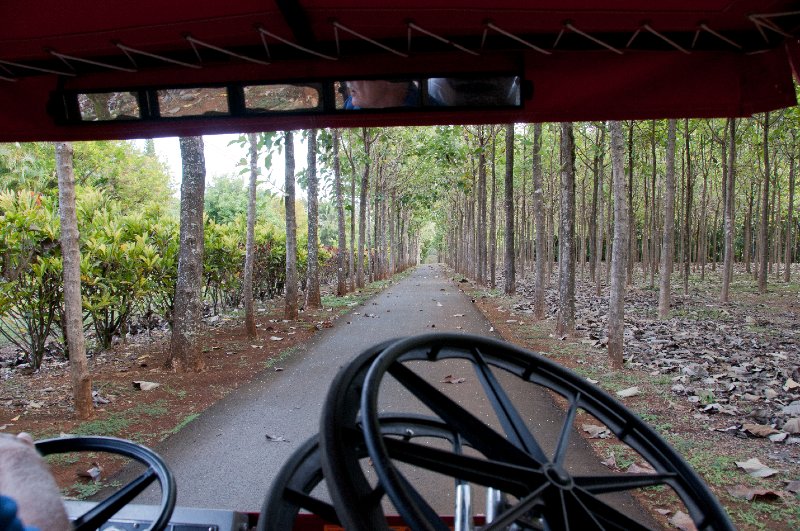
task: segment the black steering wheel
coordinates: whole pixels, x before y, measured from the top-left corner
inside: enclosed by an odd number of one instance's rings
[[[73,531],[94,531],[142,492],[154,481],[158,481],[162,492],[158,516],[150,527],[151,531],[161,531],[167,526],[174,510],[176,499],[176,482],[171,472],[161,457],[147,447],[123,439],[95,436],[79,436],[48,439],[35,442],[36,449],[44,456],[55,454],[82,451],[99,451],[126,456],[147,466],[147,470],[138,477],[100,502],[94,507],[75,520],[73,524]]]
[[[330,524],[342,525],[335,508],[324,496],[315,495],[313,491],[324,481],[324,475],[318,435],[314,435],[295,450],[279,471],[263,503],[256,531],[283,531],[294,528],[298,514],[303,510],[315,515]],[[407,440],[421,438],[446,440],[455,447],[461,443],[460,437],[445,424],[432,418],[419,415],[381,415],[380,422],[383,437]],[[362,443],[356,451],[362,459],[368,457],[366,448]]]
[[[340,518],[348,529],[386,529],[386,522],[377,498],[385,492],[411,529],[444,531],[449,529],[415,486],[396,465],[405,463],[465,482],[488,487],[501,495],[486,529],[591,529],[640,530],[655,525],[654,521],[644,523],[626,514],[616,502],[610,502],[606,495],[659,486],[673,490],[699,530],[733,530],[733,526],[717,500],[688,464],[657,434],[620,402],[574,373],[538,355],[496,340],[460,334],[431,334],[383,344],[361,355],[338,375],[330,389],[322,419],[321,440],[325,477]],[[475,450],[468,454],[385,437],[381,427],[378,397],[382,382],[390,376]],[[574,426],[578,414],[591,416],[653,468],[653,473],[585,473],[570,466],[568,449],[579,438]],[[421,362],[435,362],[447,359],[460,359],[470,363],[496,418],[497,428],[480,419],[433,386],[410,367],[418,368]],[[544,400],[565,402],[563,417],[553,442],[545,442],[520,413],[501,383],[500,372],[517,376],[528,390],[524,396],[538,407]],[[380,482],[372,488],[356,464],[364,443]]]

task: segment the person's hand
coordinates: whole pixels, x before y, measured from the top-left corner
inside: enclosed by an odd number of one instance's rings
[[[36,528],[40,531],[68,531],[70,527],[57,485],[46,464],[34,447],[32,437],[25,432],[18,435],[0,434],[0,494],[15,501],[17,506],[17,516],[24,526]]]

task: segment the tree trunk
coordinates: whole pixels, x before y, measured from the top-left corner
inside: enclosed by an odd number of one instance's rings
[[[750,186],[750,192],[748,196],[748,208],[745,221],[744,234],[744,257],[746,273],[751,274],[751,264],[753,247],[752,240],[753,202],[754,204],[754,186],[751,179]]]
[[[593,268],[595,284],[595,295],[599,297],[601,293],[602,285],[602,277],[601,270],[603,246],[604,216],[604,181],[603,156],[605,145],[605,130],[603,125],[602,132],[598,132],[599,141],[596,147],[595,165],[596,185],[596,212],[598,217],[596,225],[597,233],[595,237],[595,246],[593,253],[594,264]]]
[[[772,232],[773,234],[771,239],[773,243],[773,261],[775,265],[776,280],[780,280],[780,261],[781,235],[781,225],[780,221],[781,201],[780,185],[777,173],[777,165],[775,165],[774,176],[775,185],[773,188],[773,227]]]
[[[491,180],[492,178],[491,189],[490,222],[489,237],[489,256],[490,278],[490,287],[495,289],[496,283],[497,255],[497,239],[496,184],[496,146],[497,132],[492,125],[492,145]]]
[[[485,150],[487,146],[487,138],[485,132],[485,126],[478,126],[478,142],[479,146],[478,169],[478,199],[477,204],[478,208],[477,223],[477,243],[478,247],[477,258],[478,259],[476,280],[480,285],[486,285],[487,255],[487,178],[486,155]]]
[[[659,304],[658,308],[659,318],[664,319],[668,317],[671,304],[671,293],[670,282],[673,266],[675,206],[675,159],[676,137],[676,119],[670,119],[668,125],[668,140],[666,158],[666,171],[664,219],[662,242],[659,293]]]
[[[759,237],[761,244],[761,252],[759,256],[758,289],[761,294],[765,293],[767,289],[767,279],[768,267],[769,247],[767,237],[769,214],[769,196],[770,178],[769,143],[769,112],[765,112],[764,116],[763,139],[764,181],[762,189],[761,222],[759,230]]]
[[[791,275],[793,240],[794,216],[794,201],[795,179],[795,158],[793,154],[789,161],[790,166],[789,173],[789,193],[787,211],[787,224],[785,240],[785,253],[784,258],[785,266],[783,279],[787,284],[791,279]]]
[[[59,209],[61,228],[61,242],[63,265],[63,293],[66,328],[73,396],[76,417],[81,420],[93,418],[92,381],[88,366],[83,328],[83,317],[81,293],[79,236],[76,211],[75,182],[73,167],[73,150],[71,142],[57,142],[55,145],[59,195]]]
[[[345,259],[347,251],[346,242],[346,234],[344,205],[341,178],[341,168],[339,156],[339,129],[332,129],[334,176],[334,185],[336,198],[338,229],[337,275],[337,289],[336,293],[339,297],[343,296],[348,292],[347,288],[345,266],[346,268]]]
[[[297,260],[297,235],[295,205],[295,164],[293,138],[293,131],[285,131],[285,188],[284,192],[286,237],[285,243],[286,259],[284,318],[290,320],[298,319],[298,283]]]
[[[656,200],[656,184],[657,170],[656,147],[656,121],[652,119],[651,140],[652,169],[650,193],[651,195],[650,204],[651,209],[650,224],[651,224],[649,241],[650,243],[650,263],[649,267],[650,277],[650,287],[653,288],[656,268],[658,263],[657,250],[658,246],[656,237],[657,231],[657,226],[656,219],[657,215]],[[673,153],[672,162],[674,168],[674,155]]]
[[[623,367],[624,325],[624,307],[629,246],[628,247],[629,228],[628,207],[623,163],[624,149],[621,122],[612,121],[610,125],[611,133],[611,149],[614,204],[614,238],[611,262],[612,269],[610,283],[608,331],[608,353],[612,368],[619,369]]]
[[[367,197],[369,188],[369,179],[371,166],[370,153],[370,149],[373,139],[370,139],[367,128],[362,128],[362,136],[365,158],[361,181],[359,203],[358,244],[356,270],[356,286],[362,289],[365,285],[365,280],[364,261],[366,230]]]
[[[543,201],[543,175],[541,159],[542,137],[542,124],[537,122],[534,126],[533,151],[533,204],[536,232],[536,253],[534,295],[534,318],[543,320],[545,316],[545,261],[546,253],[545,215]]]
[[[248,199],[246,246],[243,282],[243,299],[245,314],[245,327],[248,338],[255,338],[257,334],[255,319],[253,292],[254,244],[254,235],[256,215],[256,193],[258,170],[258,159],[257,136],[254,132],[247,135],[249,144],[250,166],[249,194]]]
[[[202,137],[183,137],[179,138],[183,168],[180,205],[180,246],[178,262],[178,272],[174,303],[174,318],[169,357],[166,362],[166,368],[180,373],[187,370],[200,371],[205,368],[202,345],[204,336],[202,287],[203,281],[204,228],[203,221],[205,178],[205,166]]]
[[[352,153],[353,146],[352,137],[352,129],[348,131],[348,142],[346,146],[345,152],[348,158],[351,170],[350,193],[350,247],[348,265],[348,283],[349,291],[354,291],[356,287],[355,282],[356,240],[355,234],[356,204],[356,195],[355,191],[356,171]]]
[[[699,253],[701,272],[701,279],[705,280],[705,272],[708,253],[708,232],[707,215],[708,205],[707,201],[708,185],[708,169],[703,170],[703,183],[701,201],[701,216],[699,234]],[[701,152],[704,145],[701,139]]]
[[[691,257],[691,248],[690,244],[691,228],[691,215],[693,195],[693,178],[691,168],[690,133],[688,117],[685,121],[685,129],[686,185],[684,207],[683,253],[683,289],[684,295],[688,295],[688,281],[690,273]]]
[[[628,287],[633,285],[633,279],[635,259],[636,241],[636,224],[634,215],[633,196],[633,177],[634,173],[633,166],[634,136],[634,126],[635,122],[631,120],[628,132],[628,207],[629,233],[629,246],[628,263],[626,283]]]
[[[513,185],[514,145],[514,124],[506,124],[506,161],[504,185],[505,229],[504,254],[505,267],[504,276],[505,276],[504,291],[507,294],[514,294],[516,290],[514,255],[514,218]]]
[[[561,204],[559,234],[559,307],[556,326],[556,335],[560,337],[573,334],[575,330],[575,272],[574,249],[575,215],[575,149],[573,129],[573,124],[565,121],[561,126]]]
[[[736,150],[735,133],[736,119],[729,119],[726,123],[726,128],[729,124],[729,143],[727,169],[727,178],[725,182],[724,229],[724,259],[722,275],[722,281],[721,302],[728,302],[730,283],[732,279],[734,252],[734,210],[735,188],[735,172]]]
[[[597,220],[598,212],[598,207],[602,213],[602,207],[597,204],[600,199],[600,194],[598,190],[601,186],[599,182],[600,176],[598,147],[600,132],[598,128],[596,133],[598,137],[598,141],[595,142],[595,146],[592,169],[593,182],[591,212],[589,218],[589,274],[590,282],[595,282],[597,278],[597,267],[598,262],[596,258],[597,246],[597,242],[599,231],[599,224]],[[582,249],[582,253],[586,251]]]
[[[307,274],[305,308],[310,309],[317,309],[322,307],[318,266],[318,189],[316,153],[317,149],[317,129],[310,129],[308,136],[307,180],[308,184],[308,233],[307,256]]]

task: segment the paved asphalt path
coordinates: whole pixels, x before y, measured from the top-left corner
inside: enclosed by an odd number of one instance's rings
[[[178,504],[183,506],[258,511],[273,479],[295,448],[318,431],[320,415],[328,387],[337,371],[364,350],[386,339],[431,332],[461,332],[495,337],[491,326],[470,300],[449,278],[443,267],[438,265],[422,265],[406,278],[334,322],[334,327],[320,332],[282,364],[284,371],[267,370],[204,412],[199,418],[155,449],[166,461],[176,476],[178,484]],[[545,449],[554,445],[563,415],[547,395],[531,396],[531,386],[514,377],[500,375],[501,383],[518,405]],[[482,398],[479,384],[467,366],[461,367],[441,362],[425,378],[477,415],[491,423],[491,409]],[[576,433],[567,460],[582,471],[608,472]],[[437,493],[434,508],[442,514],[453,513],[452,484],[452,480],[446,485],[426,485],[423,489]],[[385,410],[400,408],[411,399],[389,383],[381,402]],[[447,374],[468,377],[464,384],[452,385],[438,383]],[[482,496],[474,492],[473,497],[476,512],[483,513]],[[156,503],[154,493],[146,493],[137,502]],[[288,442],[270,442],[266,436],[283,439]],[[618,502],[629,507],[632,500],[625,498]]]

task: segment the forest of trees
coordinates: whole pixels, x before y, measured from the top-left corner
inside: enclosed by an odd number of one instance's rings
[[[137,322],[159,317],[173,326],[173,369],[202,368],[200,322],[203,312],[242,306],[252,315],[252,296],[263,299],[286,293],[286,317],[296,317],[298,307],[318,305],[320,275],[339,296],[425,260],[444,262],[479,284],[515,293],[517,279],[534,278],[535,317],[545,317],[545,287],[558,287],[557,334],[573,333],[575,277],[593,284],[596,295],[609,297],[609,354],[614,365],[621,366],[624,291],[632,283],[660,290],[659,315],[668,315],[674,280],[687,293],[690,277],[721,276],[720,301],[728,300],[734,263],[762,293],[770,282],[789,282],[797,252],[798,221],[794,193],[797,158],[798,110],[789,109],[745,119],[681,120],[329,130],[242,135],[239,142],[249,153],[240,163],[240,173],[206,182],[202,139],[181,139],[184,170],[180,202],[170,188],[168,174],[148,141],[142,150],[127,142],[75,143],[73,165],[79,239],[83,324],[102,348]],[[53,144],[0,144],[0,313],[3,335],[22,349],[37,367],[49,339],[67,345],[58,196],[60,178]],[[265,175],[279,152],[286,163],[285,182],[264,187]],[[295,159],[307,156],[308,168],[295,173]],[[296,195],[295,182],[305,195]]]

